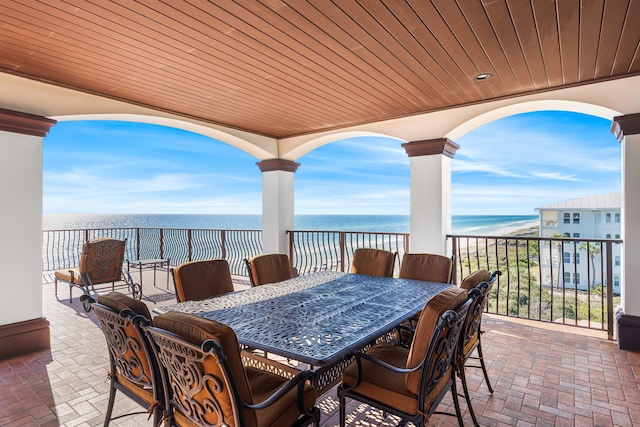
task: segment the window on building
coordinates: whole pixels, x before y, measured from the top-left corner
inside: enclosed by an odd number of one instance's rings
[[[614,288],[616,287],[620,287],[620,277],[618,276],[614,276]]]
[[[620,223],[620,213],[615,213],[615,221],[616,223]]]
[[[616,234],[615,237],[616,239],[620,239],[620,234]]]
[[[573,233],[573,237],[575,238],[579,238],[580,237],[580,233]]]
[[[605,218],[606,223],[611,223],[611,213],[606,213]]]
[[[580,214],[578,213],[574,213],[573,216],[573,223],[575,224],[579,224],[580,222]]]
[[[609,239],[611,238],[611,234],[606,234],[606,238]]]
[[[575,281],[575,284],[576,286],[580,284],[580,273],[575,273],[574,277]]]
[[[620,256],[615,256],[615,266],[620,266]]]
[[[580,264],[580,253],[576,253],[575,256],[575,264]]]
[[[564,275],[564,283],[568,283],[567,284],[571,283],[571,273],[567,272],[565,272]]]
[[[563,256],[564,262],[564,263],[569,264],[571,261],[571,254],[568,252],[564,252]]]
[[[570,213],[564,213],[564,224],[570,224],[570,217],[571,219]]]
[[[563,232],[563,237],[568,238],[570,237],[570,233],[566,232],[564,234]]]

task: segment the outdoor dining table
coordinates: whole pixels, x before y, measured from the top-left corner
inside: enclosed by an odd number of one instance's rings
[[[261,350],[306,364],[317,372],[313,383],[319,391],[323,392],[337,382],[343,369],[350,363],[349,354],[356,350],[361,350],[390,332],[398,325],[420,311],[430,299],[446,288],[454,285],[396,278],[378,277],[330,271],[325,271],[289,279],[285,281],[252,288],[198,301],[189,301],[155,308],[154,313],[161,314],[175,310],[214,320],[227,325],[233,329],[241,345]]]

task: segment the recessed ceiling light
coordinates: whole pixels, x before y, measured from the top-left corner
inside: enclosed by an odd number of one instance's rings
[[[492,74],[488,73],[481,73],[477,75],[473,78],[473,79],[477,81],[483,81],[488,79],[492,77]]]

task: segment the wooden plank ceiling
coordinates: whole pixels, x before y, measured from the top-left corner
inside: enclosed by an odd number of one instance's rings
[[[279,138],[427,112],[450,107],[640,73],[640,0],[192,0],[0,0],[0,72],[10,73],[186,116]],[[486,81],[473,80],[480,72],[493,75]]]

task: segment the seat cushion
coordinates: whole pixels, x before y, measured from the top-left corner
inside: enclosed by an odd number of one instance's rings
[[[491,278],[491,272],[488,270],[482,269],[476,271],[464,278],[460,286],[463,289],[470,290],[474,288],[479,284],[483,282],[489,282]]]
[[[256,412],[259,427],[279,427],[292,426],[303,414],[300,410],[297,403],[297,388],[295,388],[269,407]],[[278,375],[262,370],[251,367],[245,367],[254,403],[259,403],[265,400],[289,380]],[[304,388],[303,401],[306,408],[309,409],[315,405],[316,397],[315,388],[305,383]]]
[[[418,414],[417,395],[412,393],[406,388],[405,381],[406,374],[391,371],[362,358],[362,377],[353,392],[357,393],[412,415]],[[382,343],[375,346],[366,353],[393,366],[404,368],[406,364],[409,350],[404,348],[386,343]],[[349,387],[355,383],[357,376],[357,364],[354,360],[343,372],[342,379],[343,385]]]
[[[66,269],[60,270],[55,271],[54,275],[56,279],[82,286],[83,284],[82,279],[80,273],[78,269]]]
[[[128,380],[128,379],[121,375],[118,370],[116,374],[118,384],[119,383],[132,393],[137,396],[144,400],[147,404],[151,405],[154,401],[153,396],[153,389],[149,387],[142,387]]]

